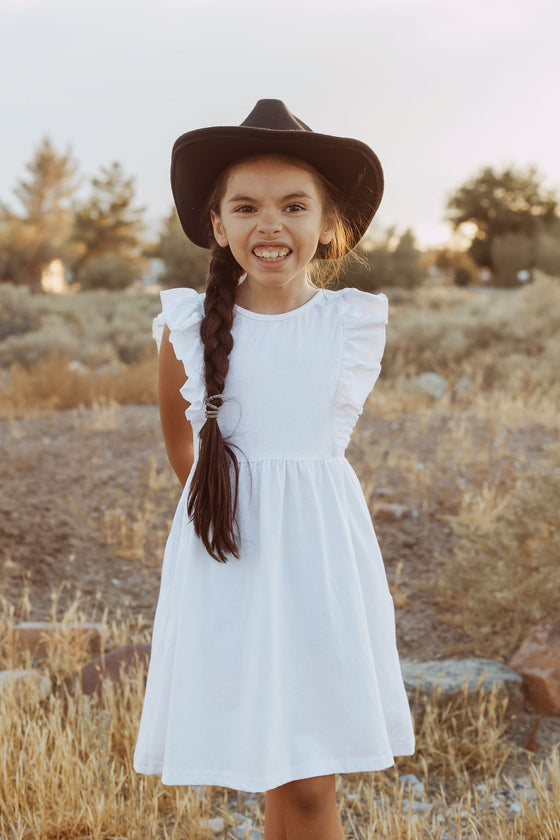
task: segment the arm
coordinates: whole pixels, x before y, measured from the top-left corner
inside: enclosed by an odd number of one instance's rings
[[[158,389],[160,418],[168,459],[180,482],[184,486],[194,460],[193,437],[192,427],[185,416],[185,411],[189,404],[180,393],[180,388],[184,385],[186,378],[183,363],[176,358],[174,350],[169,340],[169,327],[165,326],[162,338],[159,356],[158,379]]]

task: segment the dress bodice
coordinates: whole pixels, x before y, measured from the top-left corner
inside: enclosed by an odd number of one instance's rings
[[[240,448],[235,450],[239,461],[293,460],[318,460],[343,455],[365,400],[380,372],[387,319],[387,298],[384,294],[373,295],[351,287],[337,291],[320,289],[302,306],[281,314],[254,313],[235,304],[232,334],[234,342],[218,422],[225,438]],[[178,358],[182,359],[188,379],[180,392],[190,404],[185,413],[194,430],[195,461],[198,453],[198,434],[205,421],[204,405],[203,348],[199,333],[201,320],[204,316],[204,296],[191,289],[181,288],[161,292],[163,312],[154,320],[154,335],[159,344],[165,322],[170,326],[170,338]]]

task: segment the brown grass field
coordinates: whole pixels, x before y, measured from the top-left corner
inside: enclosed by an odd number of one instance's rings
[[[367,401],[347,453],[359,477],[375,523],[395,603],[399,651],[408,658],[487,656],[506,663],[530,626],[545,618],[559,622],[560,445],[558,435],[560,280],[541,276],[529,287],[509,292],[425,288],[416,292],[388,291],[391,317],[382,377]],[[89,655],[63,629],[90,620],[102,621],[106,650],[150,637],[164,543],[180,489],[166,462],[155,403],[156,359],[148,328],[158,299],[115,298],[115,312],[134,309],[134,353],[127,360],[99,313],[107,310],[109,297],[90,298],[90,318],[75,315],[80,300],[31,301],[10,291],[0,295],[0,308],[23,312],[32,328],[0,341],[5,373],[0,373],[0,496],[1,502],[0,669],[35,667],[57,686],[86,662]],[[212,787],[163,786],[158,778],[134,774],[132,756],[143,695],[143,680],[124,677],[118,696],[109,687],[100,700],[77,695],[65,710],[58,690],[42,702],[25,701],[8,690],[0,692],[0,840],[109,840],[234,838],[235,815],[245,815],[262,831],[265,796]],[[560,715],[540,717],[529,705],[515,715],[495,693],[481,691],[444,703],[436,694],[426,704],[411,696],[417,743],[415,756],[398,758],[390,771],[337,775],[338,800],[346,836],[363,840],[456,840],[557,840],[560,836]],[[27,619],[60,620],[64,627],[43,661],[33,663],[10,644],[14,622]],[[412,377],[426,370],[446,376],[450,390],[437,400],[416,391]],[[416,804],[403,789],[402,777],[411,772],[425,784],[426,800]],[[396,522],[384,518],[379,507],[388,501],[405,505],[408,514]],[[203,821],[223,817],[224,833],[214,835]],[[56,346],[46,338],[56,321]]]

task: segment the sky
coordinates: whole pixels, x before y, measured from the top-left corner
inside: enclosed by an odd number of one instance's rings
[[[119,160],[126,175],[135,178],[136,204],[145,206],[149,230],[156,232],[173,205],[169,176],[173,140],[185,132],[207,126],[241,124],[259,98],[279,98],[314,131],[363,140],[378,154],[385,174],[385,192],[371,230],[374,235],[394,225],[398,233],[412,227],[420,246],[444,243],[452,232],[444,217],[448,196],[487,165],[499,172],[511,165],[520,168],[535,164],[546,188],[560,191],[560,3],[556,0],[337,0],[113,0],[0,0],[0,199],[16,211],[20,207],[12,191],[45,135],[61,154],[70,149],[84,177],[82,195],[101,167]]]

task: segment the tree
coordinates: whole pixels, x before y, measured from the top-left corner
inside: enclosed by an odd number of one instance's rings
[[[560,218],[556,218],[553,222],[546,225],[538,224],[537,229],[535,243],[535,266],[545,273],[552,276],[560,277]]]
[[[491,245],[491,251],[492,263],[495,269],[494,284],[500,286],[513,286],[518,284],[517,276],[519,271],[528,269],[534,265],[534,241],[533,237],[524,233],[507,233],[493,237]]]
[[[126,288],[139,279],[139,271],[127,261],[117,256],[108,254],[85,263],[80,272],[80,290],[85,291],[100,289],[120,290]]]
[[[497,270],[494,260],[492,245],[495,238],[510,234],[523,234],[533,239],[540,225],[548,226],[556,219],[558,201],[553,191],[546,192],[540,182],[536,166],[530,166],[526,172],[510,167],[499,174],[490,167],[486,167],[449,197],[446,208],[447,217],[455,232],[464,223],[474,224],[476,232],[468,251],[478,266]]]
[[[160,276],[159,281],[162,285],[169,288],[178,287],[190,287],[202,291],[205,285],[205,280],[209,265],[209,251],[193,244],[186,236],[181,226],[175,207],[173,207],[169,215],[165,218],[159,240],[154,247],[154,255],[158,257],[164,262],[165,272]]]
[[[421,256],[421,252],[417,249],[414,235],[411,229],[407,229],[400,238],[392,255],[392,267],[396,285],[407,288],[413,288],[419,286],[424,277],[424,272],[420,264]]]
[[[86,201],[74,202],[74,223],[71,237],[80,252],[72,267],[74,279],[79,282],[81,273],[89,263],[96,261],[103,257],[111,256],[129,264],[133,268],[138,269],[144,262],[143,243],[141,237],[144,230],[143,217],[145,207],[133,207],[134,195],[134,177],[126,178],[120,163],[114,162],[108,167],[101,167],[101,175],[91,179],[92,193]]]
[[[42,271],[53,260],[59,258],[64,262],[73,258],[74,249],[69,240],[73,216],[71,201],[81,179],[77,177],[78,163],[72,158],[70,146],[64,154],[57,153],[49,138],[45,135],[30,162],[25,165],[30,177],[18,180],[14,192],[22,208],[20,213],[12,211],[6,204],[0,202],[0,280],[29,286],[36,290],[40,289]]]
[[[344,285],[354,285],[366,291],[374,292],[389,286],[398,286],[404,288],[413,288],[419,285],[424,278],[425,273],[421,265],[421,252],[416,248],[414,235],[412,230],[408,229],[401,235],[396,234],[396,226],[390,226],[382,233],[368,247],[364,247],[363,252],[366,262],[366,266],[349,266],[345,276]]]

